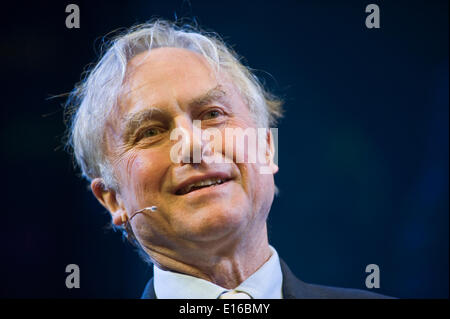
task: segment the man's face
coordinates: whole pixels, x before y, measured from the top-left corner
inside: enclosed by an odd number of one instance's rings
[[[217,128],[225,139],[225,128],[257,128],[256,124],[244,100],[227,75],[215,73],[203,57],[188,50],[172,48],[160,48],[152,51],[139,54],[130,61],[124,88],[119,100],[119,108],[107,125],[108,154],[120,187],[117,193],[118,201],[129,217],[144,207],[157,206],[158,210],[135,215],[131,221],[134,233],[142,245],[150,251],[172,250],[178,245],[188,246],[193,243],[212,242],[218,240],[238,238],[255,229],[264,228],[267,215],[273,200],[274,182],[272,174],[260,174],[260,167],[268,163],[238,163],[234,154],[225,162],[225,146],[218,154],[214,147],[209,152],[218,158],[222,157],[222,163],[192,163],[174,162],[171,150],[178,141],[169,139],[171,131],[177,128],[186,133],[192,147],[199,146],[203,148],[206,142],[193,135],[193,120],[201,120],[201,129]],[[188,188],[191,183],[207,180],[222,180],[221,184],[200,188]],[[189,157],[189,151],[175,153],[182,158]]]

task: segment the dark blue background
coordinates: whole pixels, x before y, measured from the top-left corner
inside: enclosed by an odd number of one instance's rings
[[[218,32],[266,82],[269,88],[285,100],[286,117],[279,124],[279,171],[275,180],[282,193],[275,200],[269,218],[269,240],[300,279],[312,283],[365,289],[365,265],[374,263],[380,266],[382,287],[377,292],[403,298],[448,298],[449,277],[448,160],[448,69],[448,1],[188,1],[132,1],[125,3],[79,1],[48,4],[28,3],[2,7],[1,50],[2,72],[1,127],[2,207],[0,297],[44,297],[137,298],[152,272],[118,234],[106,229],[110,218],[88,191],[86,182],[79,179],[70,158],[60,146],[64,131],[61,98],[47,100],[50,96],[71,91],[87,64],[96,60],[102,36],[118,27],[126,27],[153,17],[195,17],[200,25]],[[377,2],[381,11],[381,29],[365,28],[365,5]],[[81,29],[65,28],[65,7],[70,3],[79,4],[81,12]],[[65,288],[65,265],[77,263],[81,270],[81,289]]]

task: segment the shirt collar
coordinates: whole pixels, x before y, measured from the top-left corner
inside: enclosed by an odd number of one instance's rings
[[[206,280],[183,274],[160,269],[154,264],[154,287],[157,298],[162,299],[217,299],[222,293],[230,290],[219,286]],[[271,256],[267,262],[248,278],[233,290],[245,292],[255,299],[282,299],[282,275],[280,263],[278,255],[275,249],[271,246],[269,246],[272,252]]]

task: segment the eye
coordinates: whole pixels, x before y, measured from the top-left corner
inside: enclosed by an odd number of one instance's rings
[[[202,118],[202,120],[207,120],[216,118],[220,116],[222,114],[217,110],[212,110],[207,112],[206,112]]]
[[[146,129],[140,134],[139,138],[147,138],[156,136],[161,133],[162,133],[162,129],[157,127],[151,127]]]

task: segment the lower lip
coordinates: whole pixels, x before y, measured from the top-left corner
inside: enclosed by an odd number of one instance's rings
[[[218,184],[211,186],[201,188],[179,196],[195,196],[199,195],[210,194],[222,190],[229,185],[232,180],[229,180],[221,184]]]

